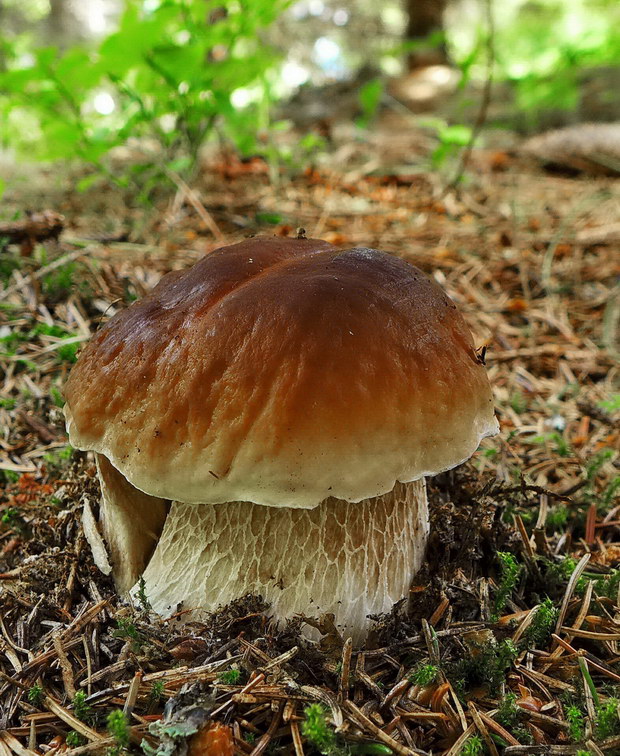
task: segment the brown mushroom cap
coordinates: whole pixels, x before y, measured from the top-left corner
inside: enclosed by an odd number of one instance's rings
[[[407,482],[451,468],[470,457],[483,437],[497,433],[488,378],[476,356],[468,328],[450,298],[418,269],[398,258],[366,247],[342,251],[325,242],[307,239],[254,238],[212,252],[187,271],[167,274],[147,297],[114,316],[91,340],[82,353],[66,384],[66,415],[72,445],[104,454],[132,485],[153,496],[189,503],[253,502],[262,505],[312,508],[328,497],[357,501],[389,492],[397,481]]]

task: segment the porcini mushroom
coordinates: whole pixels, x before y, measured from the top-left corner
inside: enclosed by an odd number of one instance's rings
[[[338,628],[358,640],[365,636],[369,614],[387,611],[405,595],[422,562],[429,524],[424,478],[468,460],[484,437],[498,432],[489,383],[465,322],[448,296],[419,270],[398,257],[362,247],[342,251],[325,242],[308,239],[254,238],[212,252],[188,270],[167,274],[147,297],[111,318],[83,350],[66,384],[66,417],[72,445],[95,452],[102,489],[100,525],[119,590],[129,590],[142,573],[150,603],[158,613],[172,613],[181,602],[186,609],[209,611],[250,592],[263,595],[277,618],[333,612]]]

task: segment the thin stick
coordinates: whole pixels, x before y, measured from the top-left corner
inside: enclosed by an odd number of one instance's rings
[[[486,45],[486,76],[479,110],[468,143],[461,153],[457,170],[453,178],[439,197],[444,197],[448,192],[456,188],[460,182],[470,160],[473,148],[486,121],[491,98],[494,74],[495,52],[495,25],[492,4],[492,0],[485,0],[484,5],[487,30]]]
[[[342,660],[338,694],[338,701],[341,702],[347,699],[348,695],[350,672],[350,668],[352,652],[352,638],[350,637],[346,639],[343,647]]]

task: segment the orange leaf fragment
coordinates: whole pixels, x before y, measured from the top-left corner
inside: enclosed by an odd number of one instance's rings
[[[516,700],[515,704],[521,708],[524,709],[536,712],[539,712],[542,707],[543,703],[540,699],[531,695],[526,695]]]
[[[234,756],[234,744],[232,731],[230,727],[217,722],[215,722],[195,734],[189,741],[188,756]]]
[[[345,235],[341,233],[337,232],[327,232],[322,235],[323,238],[330,243],[336,246],[347,244],[349,242],[349,238]]]
[[[434,251],[433,255],[436,259],[441,260],[452,258],[454,256],[453,251],[446,247],[439,247]]]
[[[520,298],[510,299],[507,305],[507,309],[511,312],[523,312],[527,311],[529,306],[527,300]]]
[[[528,222],[528,227],[530,231],[537,231],[540,229],[541,225],[539,218],[531,217]]]
[[[497,151],[492,153],[490,157],[489,163],[491,170],[496,171],[502,171],[506,170],[509,166],[510,162],[510,156],[506,152],[502,151]]]
[[[581,419],[577,433],[573,436],[571,440],[574,446],[581,446],[587,442],[589,435],[590,417],[586,415],[581,418]]]

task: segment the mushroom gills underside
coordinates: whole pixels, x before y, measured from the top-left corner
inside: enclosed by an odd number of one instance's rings
[[[166,500],[148,495],[134,487],[110,462],[103,454],[96,454],[97,469],[101,487],[99,527],[104,541],[116,586],[119,592],[126,592],[136,583],[152,556],[163,530],[170,505]],[[99,564],[96,557],[98,551],[95,543],[90,543],[97,565],[106,573],[105,565]],[[90,541],[88,531],[85,527],[86,538]]]
[[[333,612],[338,630],[360,642],[365,636],[369,622],[367,615],[389,612],[395,603],[408,594],[412,578],[421,567],[428,535],[428,513],[425,482],[421,479],[405,484],[397,482],[392,492],[355,503],[329,497],[313,509],[275,508],[244,502],[210,505],[172,503],[160,539],[144,573],[147,597],[154,610],[163,615],[170,615],[181,605],[197,618],[247,594],[261,595],[270,605],[269,613],[279,620],[298,614],[315,617]]]

